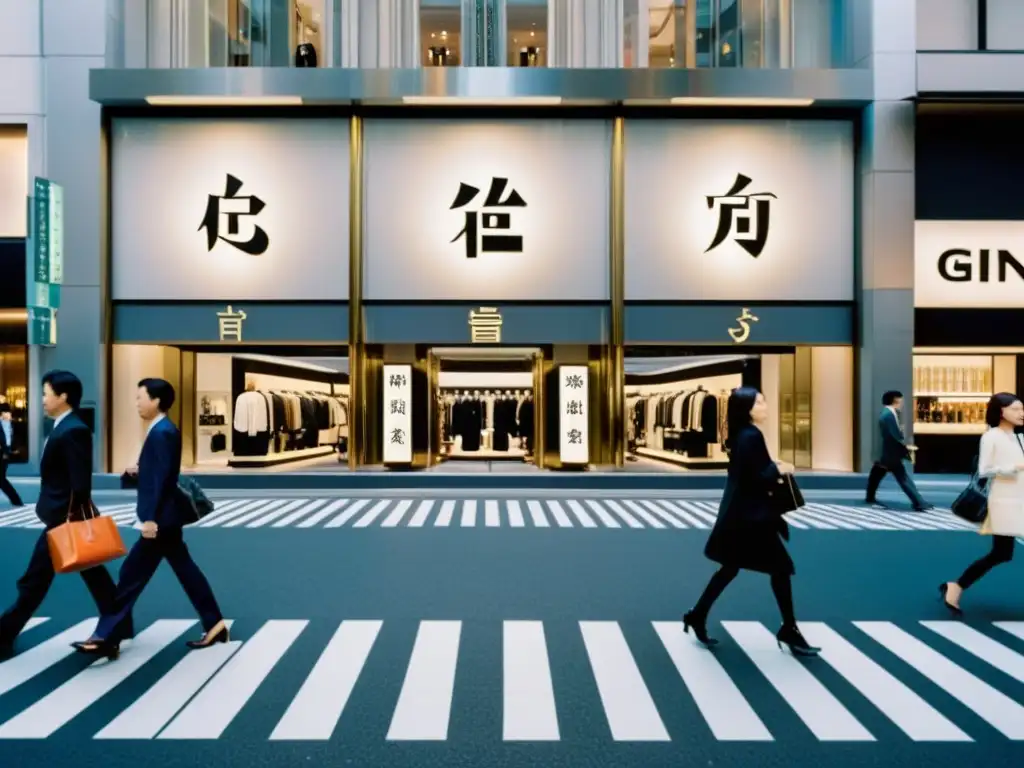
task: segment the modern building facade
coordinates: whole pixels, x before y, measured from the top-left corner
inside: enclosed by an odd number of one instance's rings
[[[966,3],[903,0],[761,0],[470,2],[312,0],[308,3],[152,0],[136,3],[0,2],[0,29],[18,29],[22,55],[0,60],[6,74],[21,66],[41,90],[0,100],[1,119],[22,139],[13,154],[12,201],[34,175],[60,182],[66,194],[66,266],[57,346],[26,348],[28,392],[46,367],[70,367],[82,375],[96,426],[98,466],[114,470],[133,462],[141,437],[131,400],[137,380],[159,374],[178,384],[188,467],[431,466],[450,459],[527,460],[546,468],[643,464],[683,470],[723,467],[722,394],[743,383],[760,387],[779,416],[770,443],[779,456],[809,470],[862,471],[870,462],[880,397],[887,388],[914,392],[916,421],[941,425],[953,385],[923,388],[921,371],[989,356],[989,377],[976,373],[978,391],[1017,382],[1012,339],[983,336],[971,344],[927,329],[963,322],[920,296],[923,220],[963,222],[979,216],[952,210],[937,178],[952,139],[976,148],[963,167],[980,189],[1000,165],[981,162],[992,147],[947,124],[951,108],[918,103],[992,99],[961,81],[919,95],[925,77],[938,82],[947,56],[1005,62],[1014,54],[921,52],[920,36],[944,46],[978,41],[962,31]],[[992,248],[992,275],[1015,268],[983,234],[961,248]],[[1012,11],[982,2],[985,28],[1015,23]],[[29,401],[26,438],[30,463],[44,427]],[[921,428],[922,466],[948,448]],[[988,210],[987,197],[965,191],[961,197]],[[961,275],[975,255],[951,261]],[[1006,201],[990,219],[1010,218]]]

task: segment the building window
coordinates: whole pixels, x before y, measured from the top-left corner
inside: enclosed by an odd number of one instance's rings
[[[423,67],[459,66],[461,62],[461,8],[458,0],[441,0],[440,2],[420,3],[419,19],[421,54],[421,63]]]
[[[547,67],[547,35],[548,11],[547,2],[541,1],[528,4],[506,4],[507,26],[507,44],[508,50],[507,65],[511,67]]]
[[[23,463],[28,461],[28,414],[29,410],[28,383],[28,348],[24,345],[0,345],[0,402],[11,405],[13,427],[12,462]]]

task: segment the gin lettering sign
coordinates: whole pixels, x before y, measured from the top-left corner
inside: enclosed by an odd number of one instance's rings
[[[412,463],[411,415],[412,407],[412,371],[410,365],[383,365],[383,395],[382,399],[383,419],[383,461],[385,465],[408,465]]]
[[[1024,221],[917,221],[915,227],[915,306],[938,308],[1024,308]]]

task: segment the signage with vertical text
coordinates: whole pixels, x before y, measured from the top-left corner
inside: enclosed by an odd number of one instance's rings
[[[63,188],[48,180],[36,177],[33,186],[33,195],[29,199],[29,238],[27,280],[28,342],[35,345],[55,345],[57,341],[57,314],[60,304],[60,288],[63,278]]]
[[[412,464],[411,430],[412,426],[411,416],[412,398],[411,365],[383,365],[383,460],[385,464]]]
[[[588,368],[584,366],[569,366],[559,366],[559,391],[560,459],[563,464],[576,465],[584,465],[589,463],[588,435],[589,413],[589,389]]]

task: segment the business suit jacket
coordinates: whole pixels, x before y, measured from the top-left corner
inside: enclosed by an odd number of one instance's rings
[[[889,468],[896,466],[901,468],[903,459],[909,459],[909,452],[906,446],[902,430],[893,411],[888,407],[884,407],[879,417],[878,423],[881,440],[881,450],[879,456],[878,463]]]
[[[72,411],[54,427],[45,445],[40,462],[40,492],[36,507],[36,514],[48,529],[61,524],[67,520],[70,510],[73,517],[78,517],[91,500],[91,477],[93,468],[92,451],[92,436],[87,425]]]
[[[164,417],[152,425],[143,445],[138,464],[138,491],[137,512],[140,522],[155,521],[160,528],[182,527],[186,523],[178,506],[176,489],[179,478],[182,446],[180,432],[170,419]]]
[[[5,431],[0,426],[0,467],[5,466],[9,461],[11,456],[12,446],[8,443]]]

